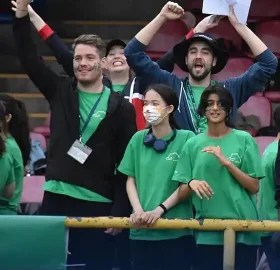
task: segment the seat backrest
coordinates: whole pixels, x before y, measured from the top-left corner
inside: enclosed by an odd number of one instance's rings
[[[148,46],[147,45],[146,51],[149,53],[153,52],[160,53],[164,53],[170,49],[186,35],[187,31],[186,25],[180,20],[176,20],[174,21],[169,21],[161,27],[159,31],[157,32]]]
[[[260,121],[261,126],[259,127],[263,127],[270,126],[272,119],[271,105],[269,101],[266,97],[254,95],[249,98],[249,100],[240,107],[239,110],[244,116],[254,115],[258,117]]]
[[[21,199],[21,203],[41,203],[43,198],[43,185],[45,181],[45,177],[43,176],[25,176],[23,182],[23,189]]]
[[[229,58],[229,59],[224,69],[218,73],[212,76],[214,80],[220,81],[231,78],[240,76],[241,75],[248,70],[250,66],[254,64],[253,60],[251,58],[243,57],[235,57],[233,58]]]
[[[222,19],[218,26],[208,30],[207,33],[213,34],[212,35],[216,38],[222,38],[225,42],[227,49],[230,49],[231,52],[236,51],[240,52],[242,50],[242,46],[243,42],[241,37],[234,29],[226,17]]]
[[[39,141],[42,148],[45,153],[47,149],[47,144],[46,139],[42,134],[33,132],[30,132],[30,138],[35,141],[36,140],[38,140]]]
[[[254,0],[251,2],[251,6],[249,12],[249,21],[255,20],[253,21],[263,20],[267,20],[267,18],[272,17],[276,17],[280,16],[280,9],[279,0],[264,0],[266,1],[260,0]]]
[[[275,53],[279,55],[280,55],[280,45],[279,47],[280,41],[280,20],[272,20],[274,21],[270,21],[262,22],[258,23],[255,32],[256,34],[268,47],[270,49]]]
[[[262,155],[266,147],[272,142],[276,139],[276,137],[266,136],[257,136],[259,137],[255,137],[255,139],[259,147],[260,154]]]
[[[188,73],[179,68],[175,63],[174,68],[174,69],[172,73],[173,73],[180,78],[184,79],[185,78],[187,77]]]

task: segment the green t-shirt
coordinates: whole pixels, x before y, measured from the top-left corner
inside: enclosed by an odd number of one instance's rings
[[[252,177],[257,178],[263,177],[263,173],[260,160],[258,147],[254,139],[247,132],[233,129],[230,133],[220,138],[212,138],[204,134],[200,134],[188,141],[184,147],[180,160],[177,165],[173,179],[183,183],[187,183],[192,179],[203,180],[207,181],[214,191],[214,195],[210,200],[204,199],[199,199],[194,193],[192,199],[196,212],[196,219],[231,219],[258,220],[258,214],[256,206],[255,196],[249,194],[220,162],[215,155],[201,151],[208,146],[219,146],[225,156],[236,166],[245,173]],[[223,232],[217,232],[197,231],[196,236],[197,244],[223,245]],[[259,244],[259,233],[237,233],[237,242],[252,245]]]
[[[102,96],[87,127],[82,135],[82,142],[86,143],[91,136],[96,130],[99,124],[104,118],[106,114],[107,110],[108,102],[110,94],[110,91],[106,86],[103,93],[90,93],[78,90],[79,96],[80,125],[80,129],[83,126],[93,106],[100,96]],[[57,180],[48,180],[44,185],[44,190],[55,193],[66,195],[77,199],[90,201],[103,202],[112,202],[111,200],[85,188],[74,185],[64,182]]]
[[[118,93],[122,93],[126,85],[124,84],[114,84],[113,83],[112,88],[113,91]]]
[[[188,89],[190,88],[186,85],[185,84],[186,93],[186,97],[188,105],[190,109],[191,116],[194,127],[195,127],[196,133],[204,133],[207,129],[207,122],[206,117],[199,117],[197,112],[201,97],[201,96],[205,89],[205,87],[193,86],[191,86],[191,90]],[[193,99],[195,103],[194,105],[193,103]],[[192,100],[192,96],[193,94],[193,98]]]
[[[156,152],[152,147],[148,147],[143,144],[144,136],[147,134],[148,130],[143,130],[136,133],[132,138],[127,147],[124,157],[119,166],[118,170],[124,174],[135,178],[135,180],[137,191],[141,205],[144,211],[149,211],[155,209],[158,205],[162,203],[178,188],[179,184],[171,180],[183,146],[188,139],[195,135],[190,131],[182,130],[178,130],[175,139],[170,142],[165,152],[161,153]],[[174,239],[191,233],[191,231],[183,230],[178,230],[134,229],[130,229],[130,238],[136,240],[155,240]],[[180,203],[168,211],[162,218],[178,218],[183,219],[192,218],[192,208],[190,200],[183,203]],[[170,139],[173,134],[173,132],[162,138],[162,139],[166,140]]]
[[[258,200],[258,206],[260,214],[260,218],[264,220],[278,220],[278,212],[276,208],[276,201],[274,200],[275,188],[274,177],[275,179],[275,163],[278,150],[278,141],[275,141],[267,146],[263,154],[262,161],[263,169],[264,167],[265,176],[260,183],[259,195]]]
[[[6,144],[6,149],[4,153],[0,156],[0,194],[2,194],[6,185],[10,184],[14,182],[15,182],[15,177],[13,165],[13,158],[11,154],[8,150],[7,143]],[[7,207],[7,201],[5,198],[1,197],[0,198],[0,210],[2,207],[5,208]],[[0,213],[1,215],[1,210]]]
[[[10,136],[6,138],[6,152],[11,156],[12,160],[12,164],[14,179],[16,185],[13,197],[11,199],[7,200],[7,205],[5,206],[0,206],[0,214],[16,214],[18,209],[21,197],[23,187],[24,169],[22,154],[20,149],[18,145],[13,137]],[[2,175],[2,171],[0,168],[1,173]]]

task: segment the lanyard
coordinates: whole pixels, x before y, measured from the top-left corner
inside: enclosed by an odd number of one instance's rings
[[[195,113],[195,116],[197,119],[199,121],[201,117],[200,116],[198,113],[198,108],[195,102],[194,96],[193,94],[193,90],[188,81],[186,81],[187,86],[187,90],[189,94],[191,101],[194,113]]]
[[[82,135],[86,129],[90,121],[90,120],[94,113],[99,103],[104,92],[104,91],[103,89],[102,93],[94,104],[83,126],[80,130],[80,142],[82,138]]]

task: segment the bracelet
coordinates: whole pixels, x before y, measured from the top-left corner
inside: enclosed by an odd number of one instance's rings
[[[190,185],[191,181],[195,180],[193,179],[192,179],[187,183],[189,184],[187,184],[190,189],[191,189]]]
[[[163,209],[164,213],[165,214],[168,210],[167,209],[163,204],[162,202],[159,206],[160,207]]]

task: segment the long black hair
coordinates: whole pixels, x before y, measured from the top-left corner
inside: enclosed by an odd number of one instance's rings
[[[0,101],[0,133],[5,133],[6,127],[6,117],[5,119],[6,113],[6,109],[4,103]],[[1,135],[0,137],[0,157],[2,156],[6,149],[5,146],[5,142],[2,137]]]
[[[177,109],[179,104],[179,100],[174,90],[168,86],[164,84],[153,84],[149,86],[144,93],[144,97],[148,91],[153,90],[158,93],[168,106],[169,105],[173,105],[174,109],[169,115],[169,122],[171,127],[177,129],[179,129],[174,117],[174,113]]]
[[[198,114],[201,116],[205,116],[206,109],[208,106],[208,99],[211,94],[216,94],[219,98],[221,105],[223,109],[226,113],[226,117],[225,122],[226,126],[230,127],[234,127],[230,120],[230,112],[232,111],[233,103],[233,98],[231,94],[225,87],[218,85],[209,85],[204,91],[201,96],[200,103],[198,107]]]
[[[29,160],[31,148],[31,145],[29,131],[29,125],[27,112],[24,103],[8,95],[0,94],[0,100],[5,104],[6,110],[6,115],[11,114],[11,119],[7,126],[8,131],[11,135],[16,141],[21,151],[23,159],[24,166],[26,166]]]

